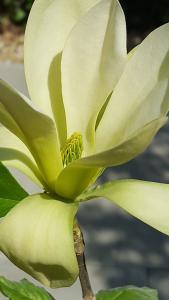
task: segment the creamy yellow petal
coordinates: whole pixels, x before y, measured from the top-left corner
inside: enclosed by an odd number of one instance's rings
[[[102,170],[102,168],[90,166],[83,164],[77,164],[74,162],[72,163],[62,170],[57,179],[55,186],[55,192],[63,197],[70,199],[74,199],[76,197],[81,193],[88,187],[93,183],[96,181],[97,177],[101,174]]]
[[[14,89],[1,80],[0,83],[0,102],[18,128],[16,131],[14,126],[12,131],[11,128],[11,121],[6,118],[4,123],[3,117],[0,117],[0,120],[4,126],[5,126],[14,133],[25,142],[26,145],[30,150],[38,166],[50,188],[53,188],[53,184],[62,168],[62,164],[60,151],[58,142],[57,135],[53,121],[47,116],[36,109],[31,102],[18,92]],[[18,129],[22,136],[18,134]]]
[[[0,250],[15,264],[45,285],[53,288],[72,285],[78,275],[78,267],[74,248],[73,233],[73,228],[74,218],[78,206],[75,204],[67,204],[51,197],[45,194],[38,194],[26,198],[13,208],[0,223]]]
[[[121,142],[138,129],[155,119],[167,113],[169,105],[169,44],[168,40],[169,32],[169,24],[165,24],[154,31],[138,46],[132,56],[128,61],[125,69],[120,80],[115,89],[110,100],[100,123],[97,129],[96,138],[96,153],[107,149]]]
[[[0,161],[2,161],[5,166],[8,166],[13,167],[19,170],[29,177],[32,180],[39,185],[42,186],[44,182],[43,178],[39,171],[33,158],[30,152],[24,144],[13,134],[4,127],[0,125]]]
[[[100,0],[36,0],[32,8],[27,25],[25,39],[25,50],[24,48],[26,79],[30,95],[33,101],[37,102],[43,111],[51,116],[54,114],[61,145],[62,146],[66,139],[66,125],[64,107],[62,98],[61,83],[61,74],[60,67],[62,50],[68,35],[79,18],[94,5]]]
[[[151,142],[153,138],[159,129],[166,123],[167,119],[167,118],[163,117],[153,121],[148,124],[147,124],[142,128],[138,130],[131,136],[130,136],[128,140],[124,141],[120,144],[113,148],[94,155],[77,160],[74,164],[78,166],[78,165],[86,167],[103,167],[114,166],[122,164],[132,159],[144,151]]]
[[[163,126],[167,119],[165,118],[161,118],[151,122],[141,129],[136,132],[127,140],[113,148],[106,151],[79,159],[71,163],[65,168],[61,172],[58,177],[56,181],[55,188],[55,192],[63,197],[73,199],[81,193],[93,183],[95,182],[98,177],[102,174],[103,169],[109,166],[114,166],[122,164],[132,159],[138,155],[145,150],[145,148],[149,145],[157,131]]]
[[[115,203],[119,206],[124,209],[132,215],[149,225],[162,232],[169,235],[169,185],[165,184],[135,180],[131,179],[132,180],[119,180],[107,183],[92,191],[79,196],[78,201],[83,201],[94,198],[99,197],[103,197]]]
[[[82,132],[85,147],[85,152],[91,151],[91,148],[94,143],[95,126],[98,113],[119,79],[124,67],[127,58],[126,47],[126,29],[125,18],[121,6],[117,0],[103,0],[82,17],[73,29],[65,45],[63,52],[61,65],[62,75],[62,90],[66,114],[68,137],[75,132]]]

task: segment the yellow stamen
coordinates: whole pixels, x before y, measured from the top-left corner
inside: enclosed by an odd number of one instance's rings
[[[64,167],[71,163],[71,162],[80,158],[82,158],[81,157],[83,150],[83,143],[82,136],[80,133],[74,132],[67,140],[65,145],[61,151],[62,158],[63,164]]]

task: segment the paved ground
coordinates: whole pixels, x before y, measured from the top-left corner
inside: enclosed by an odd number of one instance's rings
[[[83,228],[85,234],[87,261],[93,285],[95,290],[111,287],[132,284],[143,286],[147,285],[158,289],[160,294],[160,300],[169,300],[169,238],[135,219],[116,207],[104,200],[98,202],[94,201],[82,205],[79,214],[79,220]],[[117,178],[133,178],[163,182],[169,182],[169,126],[166,126],[157,136],[153,143],[145,153],[138,158],[123,166],[109,169],[103,174],[100,180],[102,182]],[[22,67],[17,65],[15,69],[9,66],[0,65],[0,75],[12,82],[19,88],[25,90],[23,79]],[[6,260],[2,255],[0,258],[0,273],[14,280],[25,277],[29,278]],[[52,292],[58,300],[66,300],[68,299],[77,300],[81,299],[79,285],[78,281],[72,288],[53,291]],[[33,191],[35,187],[31,185],[22,178],[21,178],[29,191]],[[5,299],[0,295],[0,300]]]

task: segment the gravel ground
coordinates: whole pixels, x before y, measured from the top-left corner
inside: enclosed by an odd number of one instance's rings
[[[7,61],[16,62],[20,63],[23,62],[23,50],[24,34],[24,30],[23,28],[12,25],[9,23],[8,23],[3,27],[5,28],[0,27],[0,62]]]

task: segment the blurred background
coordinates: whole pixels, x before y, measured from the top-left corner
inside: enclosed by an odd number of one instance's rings
[[[143,286],[147,285],[158,289],[161,300],[169,300],[169,238],[130,216],[123,211],[104,200],[98,202],[94,200],[81,206],[79,214],[79,221],[83,227],[86,244],[86,252],[90,275],[93,286],[96,291],[99,289],[132,284]],[[0,76],[10,82],[22,91],[27,93],[23,72],[23,45],[25,25],[33,0],[0,0]],[[119,178],[132,178],[153,181],[169,183],[169,123],[160,131],[149,148],[140,156],[129,163],[119,167],[107,169],[99,180],[100,183]],[[126,14],[128,35],[128,48],[129,50],[141,42],[148,33],[159,26],[169,21],[169,0],[120,0],[121,4]],[[0,273],[13,280],[17,280],[24,277],[30,278],[9,263],[3,256],[0,256]],[[59,299],[65,300],[68,299],[79,300],[80,294],[80,290],[78,282],[72,288],[51,292]],[[19,174],[15,174],[29,192],[35,192],[37,188]],[[1,295],[0,299],[4,299]]]

